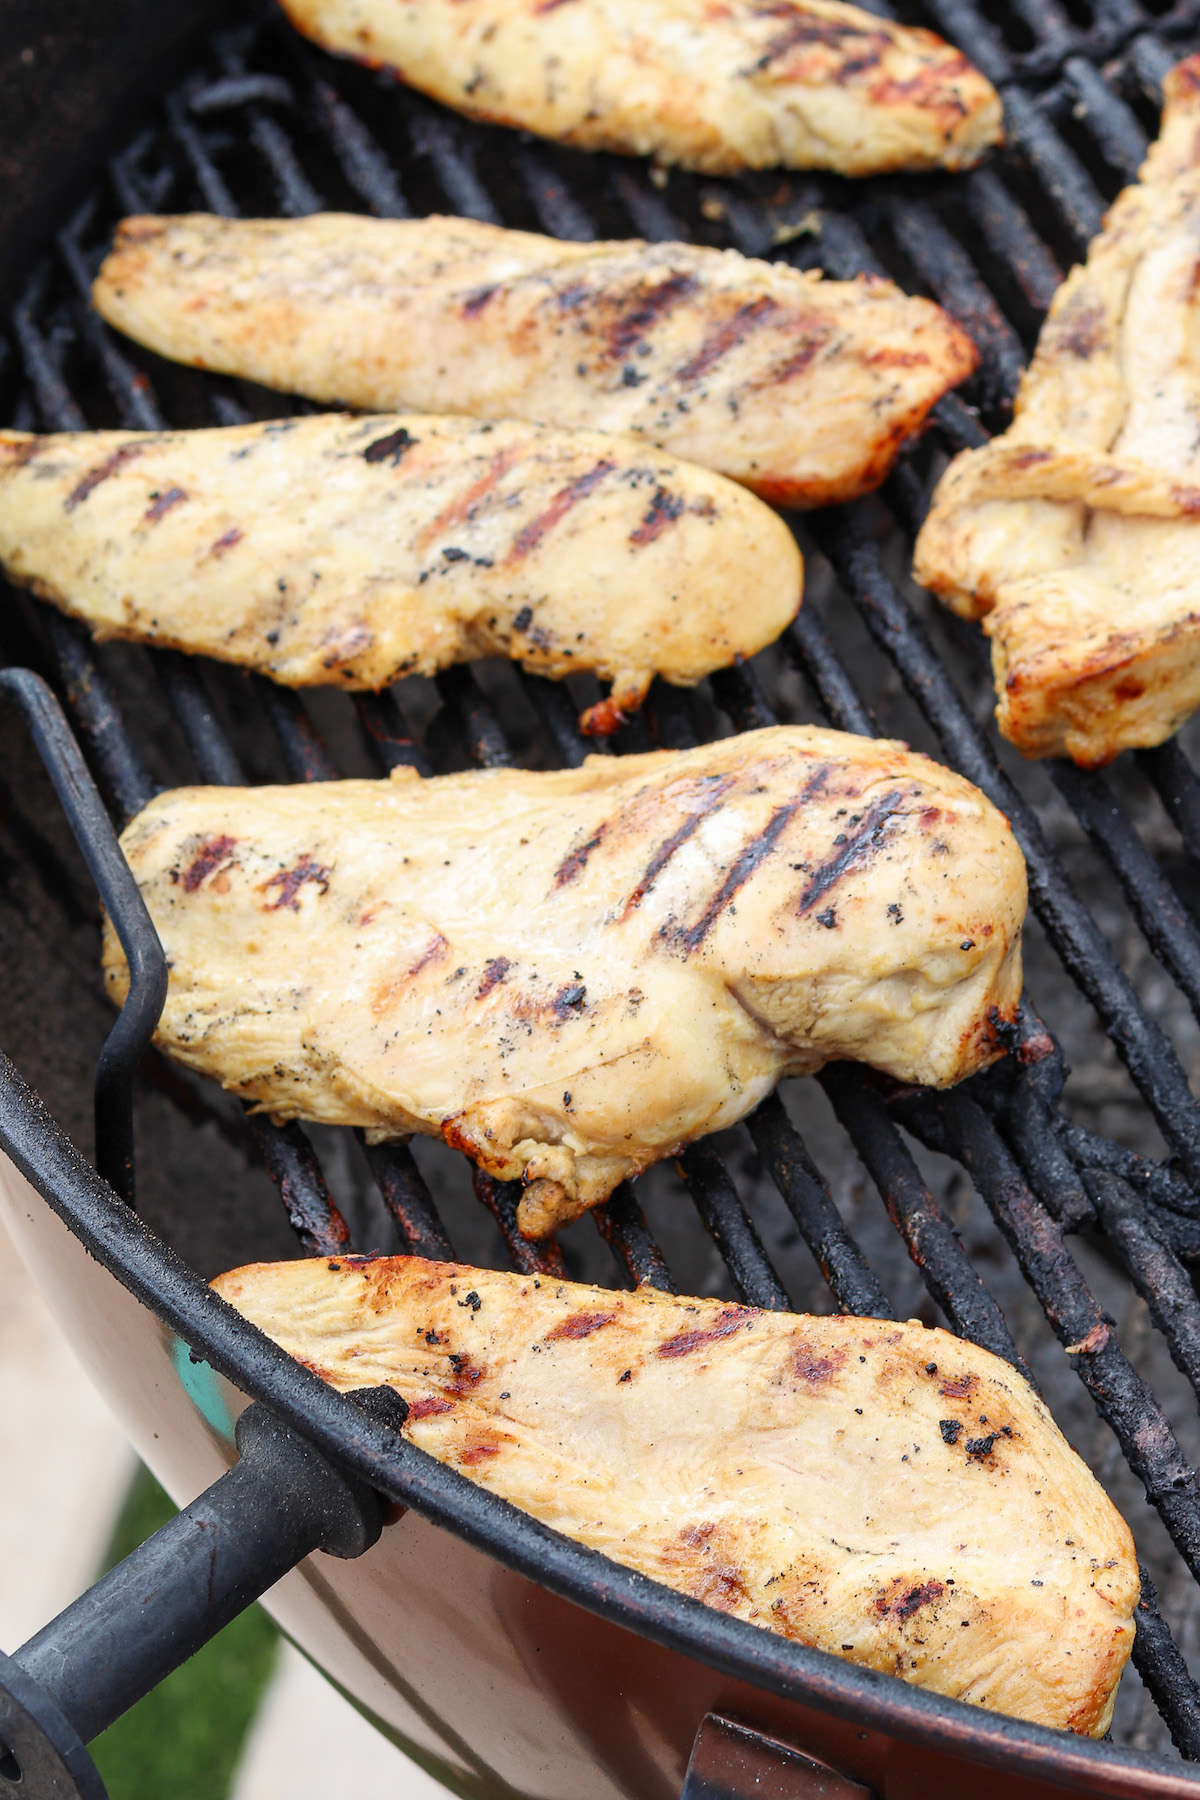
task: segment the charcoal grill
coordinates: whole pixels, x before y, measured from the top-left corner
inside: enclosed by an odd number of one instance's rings
[[[97,1065],[94,1169],[10,1062],[0,1062],[0,1204],[39,1281],[150,1465],[187,1510],[176,1523],[0,1667],[0,1795],[101,1794],[83,1742],[279,1576],[267,1602],[286,1629],[394,1738],[462,1795],[642,1797],[755,1793],[902,1796],[916,1794],[1183,1796],[1200,1790],[1200,1693],[1175,1634],[1200,1574],[1200,1485],[1187,1460],[1200,1378],[1200,1111],[1183,1064],[1200,1009],[1200,781],[1179,740],[1122,761],[1110,776],[1018,764],[985,724],[991,697],[978,634],[928,610],[904,577],[911,540],[944,457],[1004,426],[1020,369],[1056,285],[1146,151],[1167,67],[1200,40],[1200,5],[1111,0],[929,0],[904,13],[957,41],[1004,91],[1009,149],[971,175],[858,182],[774,173],[723,183],[567,151],[459,119],[387,79],[313,53],[266,12],[197,46],[194,68],[111,161],[35,267],[0,345],[0,417],[34,430],[231,423],[307,405],[171,367],[113,336],[87,308],[87,283],[120,213],[147,210],[302,214],[325,206],[395,217],[439,209],[569,236],[689,237],[844,275],[878,270],[939,299],[975,336],[983,362],[874,499],[800,521],[810,598],[780,646],[688,693],[656,685],[645,715],[614,741],[615,753],[804,717],[871,734],[878,712],[975,781],[1007,814],[1026,855],[1038,929],[1027,996],[1006,1062],[948,1095],[886,1086],[845,1065],[817,1078],[895,1232],[826,1179],[806,1144],[814,1084],[763,1105],[743,1130],[689,1150],[669,1201],[654,1174],[548,1245],[528,1245],[515,1230],[517,1187],[475,1174],[471,1201],[447,1150],[349,1147],[341,1134],[247,1120],[213,1092],[142,1056],[163,992],[162,957],[111,833],[166,781],[327,780],[342,772],[581,762],[575,695],[512,669],[458,669],[385,695],[311,699],[168,652],[96,648],[75,624],[9,593],[0,626],[9,764],[21,777],[0,785],[6,902],[27,875],[80,925],[79,883],[22,746],[30,729],[135,970],[133,994]],[[384,1401],[338,1397],[217,1301],[200,1274],[282,1248],[262,1177],[249,1175],[209,1233],[163,1205],[163,1188],[203,1189],[178,1159],[240,1157],[252,1139],[304,1254],[399,1248],[616,1283],[698,1284],[771,1309],[808,1304],[886,1319],[903,1303],[1011,1360],[1058,1397],[1077,1377],[1097,1418],[1092,1460],[1149,1504],[1130,1516],[1165,1588],[1162,1611],[1146,1570],[1133,1661],[1147,1699],[1124,1743],[1097,1745],[968,1708],[783,1641],[676,1595],[555,1535],[407,1445]],[[1059,1031],[1112,1048],[1108,1114],[1082,1119],[1067,1081]],[[134,1087],[140,1142],[183,1144],[168,1179],[142,1155],[150,1228],[134,1209]],[[58,1026],[24,1029],[18,1007],[9,1028],[53,1088]],[[1104,1305],[1134,1293],[1144,1304],[1134,1345]],[[1086,906],[1066,873],[1087,840],[1095,887]],[[979,1215],[964,1244],[954,1174]]]

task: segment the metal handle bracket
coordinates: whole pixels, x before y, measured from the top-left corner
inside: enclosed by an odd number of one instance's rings
[[[378,1541],[385,1505],[370,1488],[337,1470],[325,1457],[258,1403],[243,1412],[235,1430],[240,1459],[229,1471],[10,1657],[0,1656],[0,1800],[106,1800],[103,1783],[85,1746],[313,1550],[354,1559]]]
[[[717,1713],[710,1713],[703,1719],[695,1740],[680,1800],[874,1800],[869,1789],[791,1745]]]

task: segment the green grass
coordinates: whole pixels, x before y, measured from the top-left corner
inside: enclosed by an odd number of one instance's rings
[[[226,1800],[244,1741],[274,1666],[279,1634],[262,1609],[254,1605],[92,1743],[91,1751],[112,1800]],[[132,1483],[115,1526],[104,1567],[111,1567],[175,1514],[175,1507],[146,1469],[140,1468]]]

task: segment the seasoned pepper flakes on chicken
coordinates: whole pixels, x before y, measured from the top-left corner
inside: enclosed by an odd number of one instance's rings
[[[507,768],[424,780],[402,769],[389,781],[343,781],[288,788],[184,789],[159,795],[128,826],[121,841],[171,963],[170,989],[156,1038],[161,1047],[274,1115],[360,1126],[381,1137],[438,1132],[498,1177],[526,1179],[521,1228],[535,1238],[607,1197],[621,1180],[748,1113],[782,1077],[850,1056],[905,1080],[948,1085],[994,1059],[1020,993],[1019,937],[1026,901],[1024,863],[1005,819],[971,784],[902,746],[804,727],[777,727],[685,751],[588,760],[582,768],[542,773]],[[124,998],[128,970],[110,928],[104,958],[112,998]]]
[[[394,221],[333,214],[290,220],[239,221],[205,215],[126,219],[94,286],[95,303],[109,322],[165,356],[327,402],[385,411],[447,412],[633,435],[734,478],[780,504],[819,507],[876,488],[938,398],[973,371],[978,355],[966,334],[931,301],[907,297],[888,281],[828,282],[789,267],[686,244],[564,242],[458,218]]]
[[[801,561],[790,531],[770,509],[731,481],[634,442],[525,424],[428,417],[322,415],[225,429],[166,433],[0,434],[0,563],[9,577],[89,623],[98,637],[132,638],[240,663],[288,684],[381,689],[401,676],[487,655],[508,655],[536,673],[559,678],[589,669],[613,682],[613,692],[584,718],[602,732],[640,703],[655,673],[686,685],[771,643],[796,612],[801,590]]]
[[[281,0],[294,25],[326,48],[396,72],[404,81],[472,117],[523,128],[582,148],[646,155],[709,173],[730,174],[745,168],[824,168],[856,177],[899,170],[970,167],[1001,138],[1001,104],[995,89],[956,49],[928,30],[910,27],[838,0],[537,0]]]
[[[1164,742],[1200,705],[1200,539],[1200,354],[1196,334],[1196,272],[1200,243],[1200,56],[1178,64],[1166,79],[1164,127],[1135,184],[1118,197],[1083,266],[1074,269],[1055,297],[1018,399],[1013,426],[1000,440],[959,456],[944,476],[916,548],[915,575],[964,617],[982,617],[991,641],[1000,730],[1028,756],[1068,755],[1084,766],[1102,766],[1125,749]]]
[[[941,1330],[869,1319],[792,1316],[640,1289],[634,1294],[407,1257],[253,1265],[218,1278],[216,1290],[292,1354],[342,1391],[389,1384],[409,1405],[405,1433],[413,1443],[557,1530],[656,1580],[744,1620],[938,1693],[1048,1725],[1102,1737],[1132,1643],[1140,1580],[1130,1530],[1027,1383],[1002,1360]]]

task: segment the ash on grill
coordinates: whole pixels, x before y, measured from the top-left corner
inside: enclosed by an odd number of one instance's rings
[[[1027,1012],[1008,1062],[952,1094],[884,1093],[846,1065],[769,1100],[743,1128],[691,1148],[675,1176],[658,1169],[550,1245],[531,1247],[515,1231],[516,1188],[477,1174],[435,1143],[364,1150],[345,1132],[274,1127],[151,1056],[139,1099],[140,1210],[204,1275],[261,1256],[383,1248],[738,1297],[757,1305],[941,1320],[1026,1369],[1132,1522],[1148,1570],[1134,1664],[1119,1698],[1114,1737],[1142,1749],[1200,1759],[1200,1695],[1183,1654],[1200,1652],[1200,1489],[1187,1457],[1200,1454],[1195,1394],[1200,1383],[1200,1112],[1187,1077],[1200,1069],[1200,784],[1179,741],[1126,760],[1104,778],[1061,765],[1023,766],[990,732],[991,691],[980,639],[905,583],[912,538],[947,455],[1002,426],[1048,299],[1154,135],[1160,77],[1200,36],[1198,0],[1145,9],[1131,0],[1013,0],[1001,28],[968,0],[929,0],[921,21],[958,41],[1004,93],[1009,149],[973,174],[855,183],[802,175],[717,182],[563,150],[461,121],[386,79],[320,58],[269,19],[226,37],[120,157],[33,276],[0,349],[0,408],[21,429],[223,424],[312,408],[163,363],[112,336],[88,308],[88,284],[119,214],[145,210],[294,215],[331,207],[397,217],[440,209],[566,237],[692,238],[847,276],[876,269],[938,299],[973,332],[984,361],[876,499],[801,522],[809,594],[782,644],[689,694],[657,685],[646,713],[612,747],[680,746],[783,718],[900,735],[964,772],[1007,812],[1028,859],[1033,907]],[[62,693],[115,818],[122,821],[168,781],[318,780],[391,768],[577,764],[588,749],[574,722],[596,685],[557,686],[501,666],[454,670],[381,696],[298,695],[173,653],[94,647],[75,624],[12,593],[0,629],[4,658],[41,668]],[[0,957],[13,982],[4,1043],[78,1142],[89,1139],[81,1101],[108,1018],[100,990],[91,894],[16,723],[5,716],[0,803]],[[290,1235],[261,1164],[284,1199]]]

